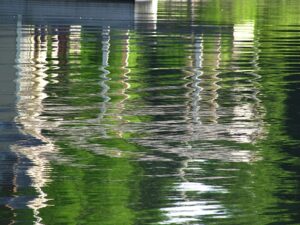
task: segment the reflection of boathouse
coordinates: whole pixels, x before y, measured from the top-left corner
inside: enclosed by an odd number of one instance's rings
[[[131,121],[122,115],[130,113],[130,92],[137,92],[161,91],[157,87],[141,87],[138,91],[131,83],[131,76],[135,74],[130,64],[137,53],[132,51],[132,37],[139,34],[139,29],[146,24],[148,29],[154,32],[169,32],[164,25],[157,21],[157,1],[144,1],[133,3],[98,3],[92,2],[84,5],[73,2],[71,6],[51,0],[46,3],[33,4],[37,1],[28,1],[32,6],[29,11],[22,1],[14,0],[13,19],[17,26],[16,36],[17,46],[14,52],[16,58],[10,57],[11,62],[17,61],[17,112],[13,112],[7,120],[12,121],[15,117],[21,133],[40,141],[33,147],[18,145],[13,146],[13,150],[21,159],[25,158],[34,164],[25,171],[37,193],[36,198],[28,200],[27,205],[33,209],[37,222],[41,222],[38,210],[46,206],[47,196],[43,189],[50,180],[49,173],[50,167],[49,162],[59,154],[54,144],[61,136],[68,137],[68,141],[79,147],[84,147],[97,153],[119,156],[123,152],[118,149],[112,149],[87,141],[96,134],[106,138],[114,135],[122,138],[132,131],[138,133],[147,129],[149,135],[139,139],[133,138],[131,141],[158,151],[173,153],[187,158],[181,169],[183,182],[177,187],[181,193],[194,189],[187,184],[184,172],[195,159],[204,158],[218,159],[226,161],[250,161],[254,157],[250,152],[228,149],[212,142],[218,140],[227,140],[239,143],[253,142],[262,135],[261,106],[257,95],[259,90],[256,85],[257,55],[243,55],[244,47],[255,49],[252,22],[224,28],[195,26],[182,31],[181,35],[189,35],[193,41],[191,50],[182,67],[187,68],[181,73],[186,82],[184,86],[168,87],[159,87],[163,90],[174,88],[185,90],[184,99],[179,105],[152,105],[146,108],[136,106],[134,114],[144,116],[171,115],[175,111],[182,120],[166,121]],[[99,101],[93,105],[76,107],[67,103],[55,104],[47,94],[47,87],[62,82],[63,75],[70,76],[79,74],[61,74],[60,68],[66,66],[69,55],[74,57],[74,63],[80,64],[82,59],[74,56],[83,55],[85,49],[82,45],[81,39],[90,26],[98,26],[96,31],[101,53],[101,61],[94,72],[99,74],[99,93],[91,93],[99,96]],[[60,115],[56,116],[55,110],[67,114],[82,111],[90,107],[97,110],[97,117],[80,120],[86,127],[69,126],[67,130],[60,128],[65,125],[75,125],[78,119],[70,116],[67,120]],[[232,42],[232,54],[226,57],[236,58],[245,57],[253,63],[247,68],[229,64],[224,58],[225,51],[221,48],[224,40]],[[120,56],[113,58],[112,51],[114,44],[112,37],[114,28],[121,28],[122,39],[117,42],[121,50]],[[16,184],[9,184],[13,190],[18,188],[16,180],[23,179],[16,174],[10,178]],[[113,74],[110,67],[112,58],[120,69]],[[46,130],[61,134],[51,138],[42,132]],[[228,96],[232,105],[224,105],[223,96]],[[212,145],[210,150],[200,151],[208,142]],[[11,166],[14,170],[21,163],[15,160]],[[53,16],[58,14],[68,19],[58,20]],[[9,96],[8,105],[16,100]],[[180,146],[172,146],[173,142],[181,142]],[[71,16],[80,10],[80,14],[75,18]],[[12,86],[9,91],[13,94],[15,86]],[[3,6],[12,4],[4,1]],[[223,69],[229,73],[220,73]],[[201,184],[205,188],[214,188]],[[162,130],[165,135],[159,135]],[[94,126],[99,123],[103,126]],[[10,48],[15,49],[14,44]],[[169,213],[173,213],[170,207]],[[79,82],[79,86],[84,84]]]
[[[256,81],[259,76],[257,74],[258,68],[257,61],[258,53],[256,44],[253,37],[254,27],[252,22],[239,25],[235,25],[233,30],[211,30],[215,35],[210,35],[209,31],[202,32],[199,30],[192,31],[192,38],[194,41],[192,54],[186,56],[186,83],[184,87],[186,91],[182,104],[172,105],[164,105],[156,104],[135,114],[144,115],[156,115],[166,117],[176,115],[181,119],[170,121],[168,125],[165,121],[146,122],[140,129],[148,129],[154,131],[149,139],[146,138],[138,140],[140,144],[163,151],[169,151],[185,156],[211,157],[213,158],[224,159],[224,154],[235,160],[234,154],[237,150],[227,152],[225,148],[213,142],[220,140],[225,140],[240,143],[252,143],[259,139],[263,134],[263,126],[262,121],[263,109],[258,98],[259,89]],[[184,143],[189,142],[193,147],[194,151],[185,151],[185,144],[177,148],[172,145],[171,149],[168,145],[180,141]],[[209,142],[212,148],[210,152],[200,151],[202,144],[207,145]],[[231,41],[231,49],[222,49],[222,43]],[[248,66],[239,65],[239,58],[249,62]],[[244,152],[246,158],[251,159],[250,152]],[[163,137],[157,132],[157,137],[155,131],[164,131]],[[161,90],[171,89],[175,87],[161,87]],[[249,55],[249,47],[254,54]],[[145,88],[145,92],[152,89]],[[230,31],[232,36],[228,36]],[[233,60],[233,64],[228,62]],[[161,96],[165,98],[170,96]]]

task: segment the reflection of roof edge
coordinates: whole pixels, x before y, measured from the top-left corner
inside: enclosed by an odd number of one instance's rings
[[[12,17],[21,16],[23,24],[65,24],[88,25],[102,25],[102,24],[127,26],[133,22],[134,18],[134,5],[132,0],[124,1],[120,0],[104,1],[78,1],[70,0],[61,2],[56,0],[44,1],[39,0],[35,1],[21,0],[17,0],[9,1],[5,0],[0,2],[0,12],[2,23],[8,20]]]

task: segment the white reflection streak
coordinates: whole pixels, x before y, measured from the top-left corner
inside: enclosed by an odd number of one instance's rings
[[[182,166],[179,170],[179,172],[182,182],[177,184],[175,188],[176,191],[180,192],[181,198],[176,201],[173,206],[161,209],[165,214],[169,218],[161,223],[162,224],[169,224],[176,223],[189,224],[189,222],[198,221],[200,216],[211,215],[222,215],[221,210],[224,208],[216,201],[208,201],[202,200],[199,201],[195,200],[186,193],[191,192],[197,193],[214,192],[224,193],[227,191],[217,186],[208,185],[198,182],[189,182],[186,177],[187,175],[185,171],[189,169],[189,164],[195,162],[201,162],[201,160],[188,159],[188,160],[183,161]],[[197,168],[200,170],[202,168]]]
[[[100,76],[101,78],[100,85],[102,89],[100,95],[102,97],[103,101],[100,107],[100,114],[98,118],[99,122],[102,120],[107,110],[107,105],[110,100],[110,97],[108,96],[109,86],[105,83],[110,79],[106,76],[111,73],[110,72],[110,71],[106,69],[109,65],[109,56],[110,50],[109,52],[110,44],[110,27],[106,27],[108,28],[103,28],[102,33],[102,64],[100,68],[99,68],[102,73]],[[104,136],[106,136],[105,133]]]
[[[119,92],[122,97],[123,95],[123,99],[117,102],[115,106],[116,112],[114,113],[116,121],[115,122],[119,121],[117,122],[118,126],[113,128],[116,132],[119,137],[122,137],[124,133],[122,129],[122,125],[121,124],[125,122],[123,116],[123,112],[125,108],[125,103],[129,96],[126,91],[130,88],[130,83],[127,81],[130,79],[129,75],[130,71],[129,67],[128,69],[129,61],[128,63],[130,52],[130,47],[129,45],[130,41],[130,37],[129,30],[127,30],[125,34],[125,39],[123,44],[122,53],[121,69],[122,73],[120,75],[120,79],[121,77],[120,83],[122,83],[122,87]],[[118,152],[117,155],[120,156],[122,152]],[[104,116],[102,113],[102,117]]]
[[[217,52],[216,58],[216,62],[214,70],[215,70],[214,73],[212,85],[213,93],[211,101],[213,113],[212,111],[212,122],[215,124],[219,123],[218,122],[219,114],[218,116],[217,110],[219,106],[217,102],[218,98],[218,91],[221,87],[217,84],[220,79],[218,76],[220,74],[219,69],[220,69],[221,55],[221,43],[222,37],[220,33],[217,40],[217,48],[216,52]]]
[[[39,35],[35,36],[37,41],[35,44],[34,35],[35,31],[34,27],[27,28],[26,33],[22,37],[22,24],[18,23],[17,49],[18,48],[16,59],[18,74],[17,84],[18,88],[17,93],[18,98],[17,105],[18,115],[16,119],[17,123],[21,125],[20,131],[25,134],[42,141],[44,143],[33,146],[28,146],[16,145],[12,147],[17,154],[23,154],[35,164],[27,170],[27,174],[30,176],[33,186],[37,192],[37,196],[26,204],[33,209],[34,216],[36,219],[35,224],[41,225],[42,218],[39,215],[39,210],[42,208],[47,206],[47,195],[43,190],[47,183],[51,181],[48,174],[49,162],[46,155],[53,154],[56,150],[51,140],[42,135],[42,130],[45,126],[49,128],[50,124],[46,124],[47,122],[40,117],[44,109],[42,101],[48,96],[44,92],[45,86],[47,85],[45,70],[46,72],[47,43],[39,41]],[[51,126],[55,125],[53,122]],[[39,32],[38,28],[36,31]]]
[[[254,80],[260,77],[256,74],[257,70],[257,56],[254,54],[252,64],[254,68],[242,70],[239,68],[235,68],[236,71],[241,72],[247,72],[254,76],[251,80],[252,86],[252,91],[256,90],[252,97],[255,103],[241,103],[234,107],[233,111],[234,117],[232,125],[228,130],[235,140],[245,143],[249,143],[253,141],[257,136],[261,136],[263,132],[263,126],[261,120],[253,121],[254,117],[255,119],[259,118],[258,111],[260,100],[256,97],[259,91],[255,88],[255,84]],[[238,24],[234,25],[234,46],[233,57],[237,59],[243,54],[247,52],[247,48],[249,48],[256,54],[256,50],[254,46],[254,22],[251,21],[243,24]],[[243,91],[243,87],[233,87],[233,90],[239,91]],[[244,91],[250,88],[244,87]]]
[[[70,54],[74,57],[75,56],[79,56],[81,52],[81,44],[80,40],[81,36],[81,32],[82,28],[81,25],[71,25],[70,28],[70,33],[69,37],[70,41],[70,46],[69,50]],[[80,64],[80,60],[78,59],[72,59],[72,62],[75,64]]]
[[[151,25],[151,27],[149,27],[153,30],[156,30],[157,26],[157,16],[158,4],[158,0],[135,0],[134,19],[136,24],[141,23],[146,23],[147,25]]]
[[[188,125],[191,132],[191,139],[193,140],[198,138],[204,134],[202,132],[208,131],[211,136],[215,136],[217,131],[213,129],[219,126],[212,126],[213,123],[217,125],[218,121],[218,116],[217,112],[218,104],[217,105],[218,94],[217,92],[220,87],[217,83],[219,79],[218,76],[219,73],[218,70],[220,66],[221,52],[221,35],[219,35],[217,40],[216,47],[215,56],[212,62],[209,57],[212,53],[209,53],[205,59],[204,48],[204,42],[203,35],[199,35],[195,38],[194,71],[193,69],[194,74],[192,77],[192,87],[193,91],[191,95],[191,110],[192,124]],[[207,61],[209,65],[214,65],[209,71],[204,71],[203,64]],[[201,109],[201,103],[209,103],[210,107]],[[210,75],[208,79],[203,77],[205,72],[208,73],[204,75]],[[209,122],[205,118],[209,117]],[[204,97],[202,100],[202,95]]]
[[[253,46],[254,34],[254,23],[252,21],[242,24],[235,24],[234,27],[234,31],[233,35],[234,39],[234,47],[242,47],[244,46],[251,47]]]
[[[129,75],[131,71],[128,67],[129,65],[130,47],[130,32],[128,29],[125,35],[126,37],[124,45],[125,49],[124,50],[124,54],[125,54],[122,60],[122,69],[124,72],[122,81],[121,81],[124,86],[124,88],[122,88],[121,93],[124,97],[120,102],[119,107],[120,109],[119,118],[121,121],[121,123],[124,122],[123,115],[122,113],[125,108],[125,104],[126,100],[130,97],[127,93],[127,91],[130,87],[130,85],[129,81],[130,77]],[[118,127],[119,131],[118,133],[121,138],[123,136],[123,132],[121,128],[122,127]]]
[[[125,46],[125,55],[123,64],[122,69],[125,70],[124,77],[125,78],[123,82],[125,86],[125,89],[121,91],[123,92],[122,93],[125,97],[124,101],[123,99],[122,102],[123,102],[130,97],[127,93],[126,95],[126,90],[128,90],[130,87],[130,83],[128,81],[130,80],[130,76],[129,75],[131,71],[129,67],[128,69],[129,64],[130,48],[130,32],[129,29],[126,33]]]
[[[199,86],[201,81],[200,77],[203,75],[203,70],[202,66],[203,60],[203,38],[201,35],[200,37],[196,37],[195,46],[195,63],[194,76],[192,76],[193,84],[192,82],[192,87],[194,90],[192,94],[192,113],[193,123],[200,125],[201,123],[199,116],[200,107],[199,102],[201,99],[201,94],[200,96],[201,91],[201,87]]]

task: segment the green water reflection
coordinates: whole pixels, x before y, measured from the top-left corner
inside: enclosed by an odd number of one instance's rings
[[[21,132],[42,142],[23,145],[19,143],[13,144],[11,149],[20,159],[24,158],[31,162],[25,169],[19,161],[14,166],[25,171],[23,176],[30,180],[30,185],[24,187],[16,183],[10,191],[1,190],[1,197],[11,196],[12,200],[4,205],[0,210],[6,223],[33,224],[175,224],[299,224],[299,160],[298,107],[300,7],[296,0],[279,1],[255,0],[251,1],[233,0],[212,0],[208,1],[163,1],[147,3],[140,8],[137,4],[134,10],[150,10],[144,16],[136,15],[134,25],[120,28],[107,26],[61,25],[22,24],[22,19],[18,22],[16,36],[17,54],[16,58],[17,80],[17,121]],[[19,195],[31,197],[21,200],[26,207],[15,207]]]

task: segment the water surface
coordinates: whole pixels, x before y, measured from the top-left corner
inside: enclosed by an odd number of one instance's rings
[[[189,1],[157,0],[130,2],[121,2],[37,0],[3,0],[0,4],[0,169],[0,224],[99,224],[103,225],[164,224],[208,224],[227,225],[300,224],[300,174],[299,131],[300,19],[300,6],[297,0],[225,0]]]

